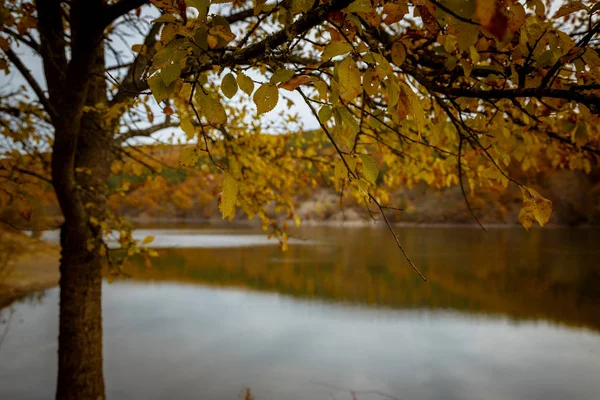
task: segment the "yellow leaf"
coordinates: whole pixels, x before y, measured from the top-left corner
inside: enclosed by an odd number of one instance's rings
[[[183,130],[186,135],[186,138],[189,140],[193,139],[194,135],[195,135],[195,131],[194,127],[190,118],[186,117],[181,119],[180,124],[181,129]]]
[[[207,42],[210,48],[213,49],[215,48],[219,45],[219,41],[217,36],[213,35],[208,35],[207,40]]]
[[[229,73],[225,75],[226,76],[222,79],[221,86],[221,90],[223,93],[227,98],[231,98],[236,94],[238,89],[238,85],[235,78],[232,73]]]
[[[347,11],[350,12],[371,12],[373,11],[373,7],[370,1],[371,0],[356,0],[348,6]]]
[[[215,36],[223,41],[219,43],[219,47],[223,47],[236,38],[236,36],[231,30],[229,26],[221,25],[217,25],[210,28],[209,31],[210,36]]]
[[[332,111],[330,107],[325,105],[319,110],[318,115],[319,121],[324,124],[332,117]]]
[[[383,11],[386,16],[384,22],[389,25],[399,21],[408,13],[408,3],[404,1],[400,1],[396,3],[389,2],[383,5]]]
[[[563,4],[555,13],[553,18],[559,18],[581,10],[585,10],[586,6],[580,1],[572,1],[565,4]]]
[[[279,69],[274,72],[270,79],[270,83],[275,84],[288,81],[292,78],[294,74],[294,70],[286,69]]]
[[[492,18],[496,12],[497,5],[495,0],[477,0],[476,3],[475,15],[477,19],[481,25],[485,26],[490,24]]]
[[[457,30],[457,43],[460,51],[463,52],[468,51],[471,46],[473,46],[477,43],[479,35],[479,26],[463,22],[458,22],[456,26]]]
[[[199,157],[197,150],[194,148],[190,147],[188,148],[184,148],[181,152],[179,157],[179,161],[182,166],[190,167],[195,165],[196,164]]]
[[[195,99],[198,104],[199,110],[206,118],[209,124],[213,125],[216,124],[223,124],[227,122],[227,116],[225,110],[219,100],[216,96],[212,95],[205,94],[201,88],[196,91]]]
[[[519,3],[514,3],[516,4],[511,5],[511,15],[508,22],[509,29],[514,32],[518,31],[524,23],[526,18],[526,13],[523,5]]]
[[[322,61],[327,61],[336,56],[344,55],[352,51],[353,47],[349,43],[345,42],[337,41],[333,41],[327,45],[322,54]]]
[[[419,133],[423,132],[425,124],[425,117],[421,102],[419,98],[409,86],[401,82],[401,91],[406,95],[406,99],[410,115],[414,118],[417,129]],[[401,95],[401,101],[403,98]]]
[[[132,47],[132,51],[138,53],[145,54],[145,46],[142,44],[134,44]]]
[[[311,9],[315,2],[314,0],[292,0],[292,5],[291,9],[293,14],[296,14],[300,12],[307,12]]]
[[[264,83],[258,88],[253,97],[253,101],[257,106],[257,110],[259,114],[262,114],[270,111],[274,109],[278,102],[278,88],[273,85],[268,83]]]
[[[239,87],[242,91],[248,95],[251,95],[254,90],[254,83],[252,79],[246,75],[242,73],[238,73],[236,80]]]
[[[377,178],[379,174],[379,170],[374,160],[368,155],[364,154],[360,154],[360,158],[362,162],[362,173],[364,177],[369,183],[376,184]]]
[[[334,171],[334,176],[336,181],[343,180],[347,178],[348,174],[346,167],[342,160],[338,160],[335,162]]]
[[[342,99],[343,100],[348,103],[353,101],[361,91],[361,76],[360,71],[354,61],[351,57],[348,57],[338,64],[337,73],[338,71],[339,94]]]
[[[143,239],[142,244],[146,245],[144,244],[148,244],[150,243],[154,240],[154,236],[147,236]]]
[[[219,204],[219,208],[222,214],[222,219],[229,218],[231,221],[235,216],[235,207],[238,193],[239,189],[237,181],[228,173],[224,173],[224,179],[222,185],[222,189]]]
[[[535,190],[521,185],[521,189],[523,197],[523,206],[520,211],[518,217],[519,221],[525,229],[529,229],[533,224],[534,220],[538,222],[540,226],[544,226],[550,219],[552,212],[552,202],[542,196]]]
[[[179,78],[182,70],[181,66],[179,62],[169,64],[160,70],[159,74],[165,85],[168,86],[178,78]]]
[[[393,43],[391,53],[392,60],[395,65],[400,66],[404,63],[406,56],[406,51],[404,45],[399,41],[397,41]]]
[[[175,88],[174,84],[166,85],[160,75],[161,74],[156,74],[148,79],[148,84],[152,93],[155,98],[155,100],[159,103],[167,98],[173,94]]]

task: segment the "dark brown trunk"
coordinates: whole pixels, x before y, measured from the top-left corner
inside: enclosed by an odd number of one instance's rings
[[[63,228],[63,236],[65,240],[62,244],[62,257],[60,267],[61,276],[60,283],[59,356],[59,368],[56,399],[104,399],[104,390],[102,344],[101,279],[101,261],[96,257],[90,258],[86,247],[87,238],[81,238],[77,239],[68,233],[70,229],[67,222]]]
[[[77,195],[86,210],[82,217],[78,212],[66,218],[61,237],[62,255],[60,270],[61,275],[60,284],[59,365],[56,398],[61,400],[82,399],[105,399],[105,392],[103,373],[103,343],[101,298],[102,268],[104,262],[102,235],[100,228],[90,221],[91,216],[101,223],[106,217],[107,187],[113,158],[112,154],[114,123],[108,121],[103,113],[98,111],[88,111],[81,116],[74,163]],[[85,104],[91,108],[107,103],[106,87],[103,75],[104,69],[104,51],[99,46],[91,64]]]

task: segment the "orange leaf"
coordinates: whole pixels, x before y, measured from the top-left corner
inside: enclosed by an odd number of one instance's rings
[[[417,5],[416,7],[418,10],[422,20],[426,28],[431,34],[436,35],[439,31],[439,26],[435,17],[431,12],[427,6],[423,5]]]
[[[509,21],[507,17],[503,11],[501,3],[497,0],[477,0],[475,14],[482,27],[494,35],[497,39],[502,40],[506,33]]]
[[[296,76],[291,78],[291,79],[286,82],[279,85],[280,88],[285,89],[289,91],[293,91],[294,90],[300,86],[306,84],[306,83],[314,81],[315,79],[316,78],[304,75],[299,75],[301,76]]]

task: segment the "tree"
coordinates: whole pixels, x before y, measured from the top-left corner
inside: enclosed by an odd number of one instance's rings
[[[460,185],[469,209],[468,192],[486,185],[519,185],[525,201],[519,220],[526,227],[549,222],[552,202],[511,177],[508,170],[518,164],[525,172],[557,167],[590,171],[600,155],[600,136],[598,132],[600,59],[598,52],[599,7],[596,1],[572,1],[553,11],[550,1],[418,0],[409,1],[349,0],[285,0],[281,1],[167,0],[39,0],[35,2],[4,0],[0,9],[2,69],[18,71],[30,89],[0,99],[4,143],[2,201],[15,203],[24,219],[31,215],[22,187],[33,179],[52,182],[64,220],[61,230],[59,372],[56,398],[103,398],[101,307],[101,267],[109,257],[103,237],[113,229],[121,230],[121,245],[137,251],[129,234],[107,211],[108,183],[115,156],[135,157],[136,147],[125,144],[136,136],[149,136],[169,126],[179,126],[192,145],[181,150],[180,163],[191,168],[208,161],[223,174],[219,206],[224,218],[234,218],[237,209],[251,217],[255,215],[286,245],[285,224],[278,224],[277,214],[294,220],[294,192],[316,185],[314,174],[323,174],[339,190],[375,206],[387,224],[386,209],[394,207],[387,188],[422,181],[437,186]],[[279,135],[267,135],[275,121],[260,119],[293,91],[319,124],[319,131],[290,134],[298,120],[293,109],[281,111]],[[124,61],[113,41],[135,31],[145,39],[131,47],[136,56]],[[19,56],[19,48],[39,54],[44,68],[44,85]],[[150,92],[165,114],[164,122],[154,123]],[[146,7],[156,17],[147,25]],[[138,157],[144,168],[153,168]],[[118,64],[106,65],[108,57]]]

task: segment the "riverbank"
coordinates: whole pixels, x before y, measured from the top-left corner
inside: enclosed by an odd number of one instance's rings
[[[59,280],[59,249],[57,245],[28,237],[24,234],[6,231],[0,231],[0,252],[4,253],[0,261],[0,308],[7,306],[17,299],[28,294],[46,289],[57,285]]]

